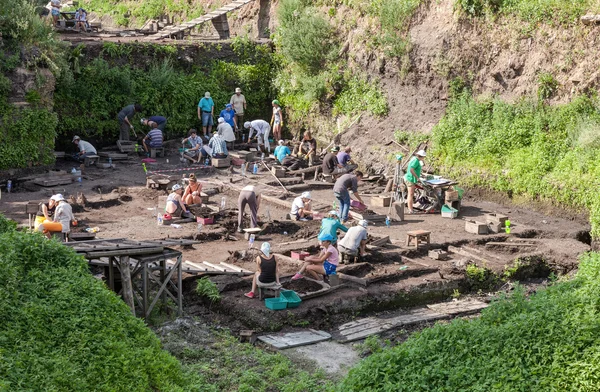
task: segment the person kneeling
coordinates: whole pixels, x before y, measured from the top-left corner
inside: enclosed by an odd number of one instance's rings
[[[172,188],[172,193],[170,193],[167,199],[166,204],[165,211],[173,217],[190,218],[194,218],[193,214],[188,210],[185,204],[182,199],[183,189],[181,185],[175,184]]]
[[[293,202],[290,214],[291,219],[295,220],[306,221],[313,219],[313,212],[311,209],[311,196],[310,192],[303,192],[300,196],[296,198]]]
[[[344,237],[339,241],[338,246],[341,262],[343,265],[344,259],[351,260],[355,260],[359,256],[363,257],[366,253],[366,245],[368,233],[367,232],[367,220],[359,220],[358,225],[350,228]]]
[[[339,257],[337,249],[332,245],[333,237],[328,234],[319,237],[321,248],[319,255],[306,257],[304,263],[299,272],[292,277],[292,280],[297,280],[303,278],[303,273],[306,271],[310,276],[316,280],[328,280],[328,276],[336,274],[337,266],[339,262]]]
[[[254,276],[251,291],[244,295],[249,298],[254,298],[257,287],[261,288],[276,289],[280,288],[278,264],[274,255],[270,254],[270,245],[268,242],[264,242],[261,247],[261,254],[256,259],[257,267],[257,271]]]

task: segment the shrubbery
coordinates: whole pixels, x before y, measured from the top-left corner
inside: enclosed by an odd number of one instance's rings
[[[340,386],[339,391],[449,391],[596,391],[600,389],[600,381],[597,376],[600,369],[600,360],[597,354],[600,349],[600,319],[597,314],[600,303],[600,254],[594,253],[582,257],[579,272],[574,280],[562,282],[540,291],[528,298],[523,289],[518,287],[509,298],[502,298],[483,311],[481,317],[473,320],[456,320],[448,324],[438,324],[413,335],[403,344],[374,355],[360,363]]]
[[[90,274],[85,260],[57,241],[50,241],[40,235],[17,232],[0,216],[0,285],[0,391],[179,391],[183,381],[180,366],[177,360],[161,349],[158,338],[144,325],[143,321],[134,317],[125,303]]]
[[[538,0],[534,1],[530,0],[457,0],[455,6],[467,14],[473,16],[479,16],[487,14],[514,14],[526,21],[535,23],[540,22],[544,23],[551,22],[556,22],[560,23],[573,22],[595,4],[592,0],[574,0],[570,1],[558,0]]]
[[[596,131],[600,125],[600,103],[596,97],[580,97],[566,105],[551,106],[531,100],[521,100],[511,105],[498,99],[474,100],[469,90],[455,92],[447,110],[447,114],[433,130],[434,156],[443,171],[469,184],[487,186],[495,190],[509,192],[547,201],[552,203],[590,211],[593,237],[600,239],[600,194],[594,191],[600,175],[600,137]]]

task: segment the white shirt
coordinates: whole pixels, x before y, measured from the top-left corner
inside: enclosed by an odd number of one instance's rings
[[[235,137],[233,129],[230,124],[229,124],[225,122],[218,125],[217,130],[219,134],[220,135],[221,135],[226,142],[231,142],[235,141]]]
[[[78,144],[80,152],[83,152],[91,154],[96,154],[97,152],[95,148],[90,143],[80,139]]]
[[[367,240],[367,231],[364,227],[360,226],[352,226],[344,236],[344,237],[337,243],[345,248],[353,251],[358,249],[362,240]]]
[[[263,120],[255,120],[251,122],[251,125],[249,133],[249,139],[252,138],[253,132],[256,131],[258,137],[259,136],[260,136],[270,132],[270,127],[269,123]]]
[[[70,233],[70,225],[71,221],[75,220],[74,216],[72,212],[72,208],[71,205],[64,201],[61,201],[56,208],[54,218],[54,222],[60,222],[62,226],[62,233]]]
[[[295,198],[292,205],[291,211],[291,215],[295,215],[298,214],[299,209],[303,209],[305,205],[303,201],[301,196]]]

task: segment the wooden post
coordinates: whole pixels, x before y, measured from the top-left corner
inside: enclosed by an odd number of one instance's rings
[[[135,315],[135,307],[133,295],[133,288],[131,280],[130,268],[129,263],[129,256],[120,256],[119,261],[121,272],[122,283],[123,289],[123,298],[125,302],[131,309],[133,314]]]

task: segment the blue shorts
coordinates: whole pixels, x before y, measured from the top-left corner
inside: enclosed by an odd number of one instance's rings
[[[213,122],[212,114],[209,112],[202,111],[202,116],[201,114],[202,120],[202,126],[212,126],[214,125]]]
[[[60,15],[60,11],[56,9],[52,9],[51,12],[52,16],[58,16]]]
[[[336,272],[337,266],[336,266],[332,264],[327,261],[325,261],[323,265],[326,275],[332,275],[336,274]]]

